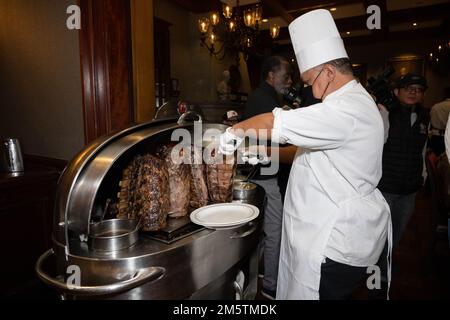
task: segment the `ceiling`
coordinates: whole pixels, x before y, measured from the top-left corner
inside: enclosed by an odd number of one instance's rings
[[[240,5],[245,6],[260,2],[263,8],[263,17],[270,20],[262,24],[262,29],[268,29],[270,24],[274,22],[278,23],[282,28],[280,36],[275,42],[282,44],[290,42],[287,27],[295,18],[311,10],[320,8],[329,9],[335,19],[339,30],[347,42],[363,43],[374,41],[374,35],[384,40],[395,40],[399,38],[419,36],[449,38],[450,32],[450,0],[338,0],[259,0],[240,0]],[[170,0],[193,13],[206,13],[214,11],[221,11],[222,3],[228,0],[182,0]],[[366,23],[369,16],[366,12],[366,8],[374,3],[381,8],[382,29],[371,31],[367,29]]]

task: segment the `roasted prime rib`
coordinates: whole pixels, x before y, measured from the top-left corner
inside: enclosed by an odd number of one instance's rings
[[[123,172],[123,179],[120,184],[121,188],[119,195],[119,211],[118,218],[139,219],[143,231],[156,231],[165,227],[169,207],[168,174],[167,169],[162,160],[152,155],[147,155],[143,156],[137,156]]]
[[[233,199],[233,182],[236,164],[234,157],[225,157],[214,150],[211,153],[211,157],[206,166],[207,178],[208,189],[210,198],[213,203],[222,203],[231,202]]]
[[[122,179],[120,182],[120,192],[118,195],[119,201],[118,208],[118,212],[117,219],[129,219],[136,218],[138,211],[135,207],[137,203],[136,203],[135,199],[137,194],[137,188],[138,178],[140,174],[140,170],[142,169],[142,163],[143,157],[138,156],[129,164],[125,170],[123,170]]]
[[[236,163],[234,157],[224,157],[213,149],[208,160],[204,163],[202,148],[193,146],[189,151],[171,145],[167,145],[159,148],[156,156],[150,154],[135,157],[123,172],[123,177],[120,183],[119,202],[117,206],[117,219],[139,219],[143,231],[157,231],[165,227],[167,216],[174,218],[186,216],[189,212],[189,206],[193,209],[201,208],[211,203],[222,203],[231,202],[233,198],[233,181]]]
[[[206,167],[202,160],[203,155],[202,152],[202,148],[197,146],[193,145],[191,149],[191,197],[190,204],[191,208],[195,209],[203,207],[208,205],[209,199],[207,182],[206,175]]]
[[[189,164],[185,163],[186,159],[189,159],[189,155],[185,155],[184,152],[188,152],[186,150],[177,146],[165,146],[161,148],[160,154],[168,170],[169,188],[169,206],[168,215],[173,218],[177,218],[187,216],[190,202],[190,196],[191,174]],[[188,157],[184,158],[184,156]]]

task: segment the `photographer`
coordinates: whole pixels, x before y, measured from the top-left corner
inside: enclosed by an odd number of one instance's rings
[[[424,157],[429,119],[428,111],[423,106],[424,93],[427,88],[427,81],[423,76],[408,74],[399,79],[395,86],[394,92],[396,99],[387,110],[383,110],[385,106],[380,106],[383,114],[388,116],[388,126],[384,128],[387,135],[383,153],[383,174],[378,187],[382,192],[391,209],[391,213],[393,225],[393,248],[397,246],[409,220],[414,210],[416,193],[423,184]]]
[[[383,151],[382,171],[382,177],[378,186],[390,207],[393,230],[393,250],[397,247],[409,220],[415,208],[415,200],[416,194],[423,184],[424,165],[429,117],[427,110],[423,105],[424,93],[427,88],[427,81],[423,76],[408,74],[399,79],[395,84],[393,99],[384,99],[389,102],[389,107],[378,104],[385,126],[385,143]],[[386,259],[386,246],[378,264],[382,273],[382,283],[381,290],[371,290],[371,298],[376,299],[383,298],[388,287],[387,280]]]

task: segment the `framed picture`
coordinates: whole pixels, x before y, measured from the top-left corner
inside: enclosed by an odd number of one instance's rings
[[[424,76],[425,74],[425,59],[421,56],[399,56],[401,57],[396,57],[389,59],[388,64],[392,65],[395,69],[395,73],[393,74],[392,79],[396,79],[408,73],[412,73]]]

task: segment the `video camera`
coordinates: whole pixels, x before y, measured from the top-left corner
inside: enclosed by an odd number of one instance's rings
[[[286,101],[291,107],[296,108],[300,107],[302,104],[302,86],[298,83],[289,88],[288,92],[283,95],[283,96]]]
[[[390,66],[382,72],[382,74],[375,78],[371,77],[368,81],[368,91],[376,98],[376,102],[385,106],[387,110],[391,110],[396,103],[396,98],[389,84],[389,80],[388,79],[391,75],[395,73],[395,69],[391,66]]]

